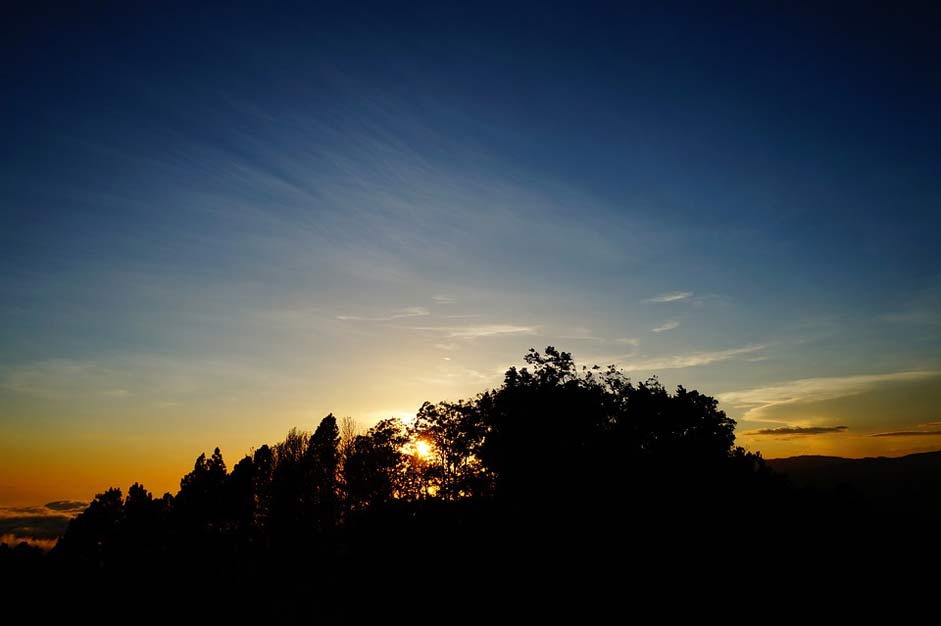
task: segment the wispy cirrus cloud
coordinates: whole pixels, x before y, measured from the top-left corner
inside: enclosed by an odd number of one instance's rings
[[[915,430],[891,431],[872,434],[871,437],[900,437],[941,436],[941,429],[937,428],[941,426],[941,421],[934,421],[917,425]]]
[[[657,295],[643,300],[646,303],[663,303],[681,301],[690,299],[694,294],[693,292],[685,291],[674,291]]]
[[[536,335],[539,329],[535,326],[528,326],[504,324],[483,324],[481,325],[453,326],[416,327],[415,330],[434,332],[440,333],[447,338],[464,339],[471,339],[487,337],[514,335]]]
[[[802,426],[789,426],[785,427],[761,429],[742,433],[742,435],[761,436],[773,436],[780,437],[797,436],[820,435],[845,432],[849,428],[843,425],[829,427],[821,426],[800,427]]]
[[[134,402],[149,406],[165,405],[179,397],[192,397],[211,388],[222,388],[234,385],[241,388],[276,386],[282,389],[300,384],[303,378],[295,374],[264,368],[231,359],[200,359],[167,358],[161,355],[143,354],[114,355],[96,360],[52,359],[10,366],[0,367],[0,391],[30,396],[47,401],[66,401],[71,403],[104,402],[109,404]]]
[[[706,365],[717,362],[729,360],[744,355],[752,354],[764,348],[764,345],[751,345],[719,351],[696,352],[685,354],[626,361],[622,361],[619,365],[626,371],[642,371],[672,369],[678,369]]]
[[[660,325],[651,329],[651,332],[658,333],[669,331],[675,329],[680,325],[678,321],[674,320],[668,320]]]
[[[880,317],[881,321],[904,325],[917,325],[936,326],[941,324],[941,284],[936,283],[936,285],[922,290],[916,294],[900,307],[895,310],[887,312]]]
[[[406,318],[427,316],[431,314],[425,307],[416,306],[414,307],[408,307],[396,310],[383,315],[373,316],[339,315],[335,316],[338,320],[351,321],[377,322],[390,321]]]
[[[770,408],[783,405],[823,401],[860,394],[881,384],[921,381],[941,376],[941,370],[922,370],[920,371],[906,371],[877,374],[835,377],[824,377],[800,379],[772,385],[745,390],[722,393],[717,396],[721,402],[730,404],[735,407],[747,409],[743,415],[751,419],[757,419]]]
[[[598,342],[602,342],[606,341],[604,337],[600,337],[594,334],[590,328],[580,327],[574,327],[569,335],[560,335],[559,338],[565,340],[591,341]]]
[[[478,384],[491,385],[496,383],[503,377],[503,371],[489,372],[463,367],[455,366],[449,363],[415,379],[424,385],[443,386],[451,386],[460,385],[470,380]]]
[[[890,437],[935,436],[941,436],[941,430],[933,430],[929,431],[893,431],[873,434],[872,437]]]
[[[445,294],[437,294],[432,297],[433,302],[438,305],[448,305],[456,303],[457,301],[455,297]]]

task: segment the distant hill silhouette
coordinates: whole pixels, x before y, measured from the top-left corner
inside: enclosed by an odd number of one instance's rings
[[[796,496],[802,510],[821,519],[830,520],[831,530],[866,547],[870,551],[894,562],[916,554],[926,558],[930,555],[938,555],[940,542],[934,539],[941,522],[941,451],[894,457],[871,457],[858,459],[822,456],[802,456],[769,460],[765,463],[776,472],[785,476],[797,491]]]
[[[941,450],[898,457],[882,457],[850,458],[810,455],[765,460],[766,464],[777,472],[786,475],[796,486],[821,489],[851,488],[866,498],[877,499],[922,498],[941,497]]]

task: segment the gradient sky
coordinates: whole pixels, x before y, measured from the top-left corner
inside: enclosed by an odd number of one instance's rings
[[[457,399],[495,385],[530,346],[556,345],[585,362],[618,363],[637,381],[652,375],[714,395],[738,422],[739,443],[772,457],[796,454],[889,455],[941,448],[941,97],[937,16],[783,9],[721,11],[677,4],[658,12],[541,3],[514,8],[477,3],[464,11],[437,6],[258,10],[161,6],[143,13],[119,3],[3,17],[0,157],[0,505],[89,498],[95,491],[140,480],[154,492],[173,491],[198,453],[220,444],[230,465],[250,447],[277,440],[293,425],[310,429],[330,411],[368,425],[380,417],[413,414],[423,400]]]

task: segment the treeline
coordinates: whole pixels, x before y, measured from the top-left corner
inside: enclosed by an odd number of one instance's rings
[[[877,533],[892,533],[895,542],[920,508],[902,520],[893,511],[865,506],[850,489],[818,491],[793,488],[758,456],[735,446],[734,424],[712,397],[680,387],[671,393],[655,379],[635,384],[614,367],[577,368],[570,354],[550,348],[525,355],[526,367],[508,369],[502,385],[465,401],[424,404],[411,424],[388,418],[359,434],[350,420],[326,416],[311,434],[293,428],[281,442],[256,449],[228,468],[219,449],[198,458],[176,493],[156,498],[139,484],[98,494],[46,558],[26,549],[0,553],[0,579],[33,589],[69,589],[86,598],[111,588],[135,612],[146,589],[174,599],[174,607],[190,607],[184,617],[305,623],[326,615],[359,622],[364,616],[437,608],[443,616],[494,619],[493,606],[514,607],[516,617],[558,619],[557,608],[578,599],[578,619],[591,607],[610,612],[626,595],[646,601],[682,593],[710,594],[731,566],[738,576],[735,584],[761,592],[772,561],[781,575],[823,556],[848,568],[871,555],[856,548]]]
[[[681,387],[671,394],[655,379],[635,385],[615,368],[577,368],[570,354],[550,347],[543,353],[532,350],[525,356],[527,367],[507,370],[503,385],[467,401],[424,403],[411,425],[387,418],[359,435],[347,419],[341,425],[332,414],[323,419],[312,434],[293,428],[281,443],[263,446],[239,460],[229,472],[220,450],[197,457],[193,470],[181,479],[179,493],[155,498],[140,484],[131,485],[125,498],[117,487],[97,495],[86,510],[72,521],[53,554],[76,567],[125,568],[155,559],[186,559],[195,554],[255,557],[260,553],[335,552],[364,521],[393,511],[468,510],[474,506],[497,507],[515,516],[553,509],[551,521],[541,520],[539,525],[618,511],[630,503],[658,506],[645,514],[655,518],[664,507],[729,507],[772,479],[761,458],[734,446],[734,421],[718,408],[716,399]]]
[[[537,593],[574,575],[579,584],[611,584],[603,572],[629,566],[651,585],[683,562],[684,569],[727,559],[733,536],[770,524],[785,529],[796,515],[792,493],[758,456],[735,446],[734,424],[712,397],[680,387],[671,392],[654,379],[634,384],[617,368],[578,368],[569,353],[550,348],[525,355],[526,367],[508,369],[502,385],[468,400],[424,404],[411,424],[388,418],[358,434],[350,422],[327,415],[311,434],[294,428],[279,444],[261,446],[228,468],[220,450],[198,457],[176,493],[155,497],[139,484],[100,493],[70,525],[48,557],[13,570],[15,582],[56,580],[59,588],[80,588],[85,595],[114,588],[125,598],[171,585],[177,602],[204,608],[203,618],[223,610],[228,618],[307,622],[312,615],[336,615],[354,605],[360,617],[408,602],[439,606],[459,602],[463,612],[501,602],[551,616],[553,604],[522,599],[521,581]],[[318,599],[316,608],[304,602],[271,602],[284,597]]]

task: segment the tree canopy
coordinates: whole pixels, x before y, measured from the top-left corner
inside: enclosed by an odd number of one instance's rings
[[[386,571],[412,554],[428,560],[447,554],[447,567],[466,572],[512,558],[534,562],[595,546],[601,555],[615,546],[661,546],[656,536],[709,536],[726,528],[777,484],[760,457],[735,447],[734,423],[712,397],[680,387],[671,392],[656,379],[635,383],[614,367],[578,367],[570,354],[550,347],[543,352],[529,350],[523,367],[507,369],[502,385],[469,399],[423,403],[412,422],[389,417],[360,432],[351,420],[325,416],[312,433],[294,428],[279,443],[264,445],[236,461],[230,472],[219,449],[199,455],[176,494],[155,498],[140,484],[132,485],[125,498],[117,488],[102,492],[70,525],[51,557],[79,570],[122,572],[146,566],[193,573],[209,562],[221,570],[250,572],[257,576],[295,571],[311,558],[304,571],[324,585],[336,585],[340,571]]]

